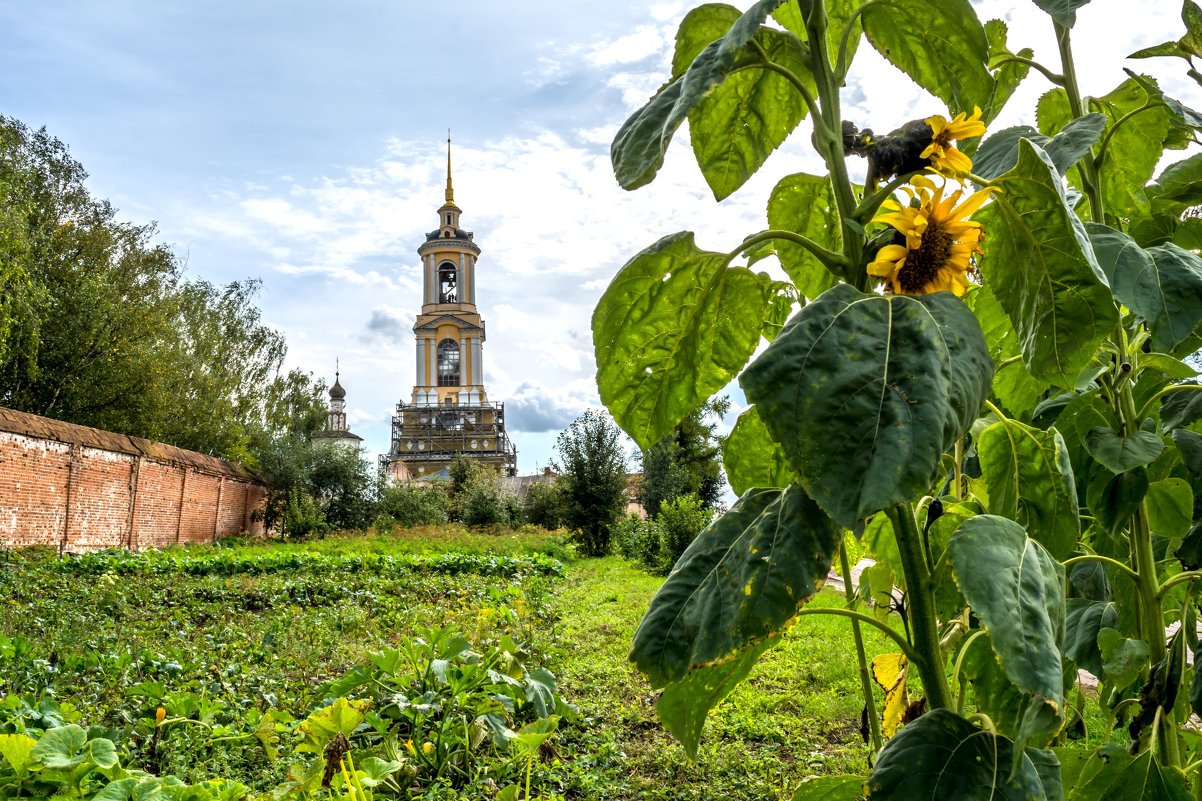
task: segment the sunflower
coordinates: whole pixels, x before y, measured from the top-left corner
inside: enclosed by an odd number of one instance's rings
[[[957,114],[950,122],[941,115],[934,115],[925,119],[932,132],[930,144],[922,152],[920,157],[929,159],[932,171],[952,177],[963,175],[971,171],[972,162],[966,155],[953,146],[952,141],[984,135],[986,128],[980,118],[982,113],[980,107],[974,107],[974,113],[968,118],[964,112]]]
[[[886,223],[896,230],[893,243],[881,247],[867,267],[869,274],[887,281],[892,293],[914,295],[946,290],[962,297],[968,291],[967,273],[972,270],[971,255],[980,252],[981,224],[965,219],[982,206],[993,188],[988,187],[971,195],[957,206],[964,189],[958,189],[944,199],[946,183],[938,187],[928,178],[916,175],[905,189],[915,204],[904,207],[892,198],[881,205],[886,211],[876,216],[872,221]]]

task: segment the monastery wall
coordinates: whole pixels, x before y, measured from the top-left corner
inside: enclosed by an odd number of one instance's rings
[[[243,533],[263,534],[262,520],[252,520],[252,513],[265,505],[265,490],[252,472],[238,464],[148,440],[67,423],[0,407],[0,547],[44,545],[69,553],[116,547],[136,549],[184,543],[210,542],[221,536]]]

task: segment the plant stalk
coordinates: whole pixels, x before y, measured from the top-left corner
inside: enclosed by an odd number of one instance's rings
[[[857,203],[848,172],[842,142],[842,119],[840,107],[839,87],[829,54],[826,34],[828,21],[823,3],[815,2],[806,15],[806,25],[812,73],[815,80],[823,125],[815,125],[815,137],[829,169],[833,194],[840,216],[843,253],[850,263],[848,282],[861,291],[867,291],[870,283],[863,257],[864,236],[848,224],[855,219]]]
[[[952,708],[951,697],[944,668],[944,663],[934,606],[931,577],[912,510],[908,504],[900,504],[885,510],[893,526],[907,589],[907,609],[910,619],[913,642],[917,658],[915,662],[926,693],[929,709]]]
[[[1086,114],[1078,82],[1071,47],[1070,30],[1054,22],[1056,37],[1062,64],[1063,85],[1066,92],[1071,112],[1074,118],[1079,118]],[[1080,170],[1084,192],[1090,203],[1090,214],[1093,221],[1101,223],[1105,222],[1103,202],[1101,196],[1100,181],[1096,165],[1091,157],[1080,161]]]
[[[882,746],[880,723],[877,713],[872,683],[859,620],[852,617],[851,622],[859,669],[862,690],[865,702],[865,710],[873,753],[879,751]],[[844,582],[845,596],[849,610],[855,606],[856,594],[852,585],[852,579],[845,539],[840,541],[839,551],[841,574]]]

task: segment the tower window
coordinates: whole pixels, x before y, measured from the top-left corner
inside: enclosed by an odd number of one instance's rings
[[[457,270],[455,266],[448,262],[444,262],[439,268],[438,274],[440,303],[453,303],[457,302]]]
[[[458,344],[452,339],[446,338],[439,343],[437,350],[438,386],[460,386],[460,356]]]
[[[450,226],[451,224],[452,226],[452,216],[449,212],[446,216],[446,225]]]

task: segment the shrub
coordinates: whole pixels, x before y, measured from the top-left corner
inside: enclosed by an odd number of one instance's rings
[[[557,484],[553,482],[538,482],[529,487],[525,500],[523,514],[526,522],[550,530],[558,529],[562,524],[564,515],[562,494]]]
[[[406,528],[422,525],[438,525],[449,521],[450,498],[447,486],[441,482],[422,484],[406,482],[392,485],[383,490],[380,500],[380,513]]]
[[[664,573],[671,568],[701,531],[712,521],[713,511],[704,507],[701,499],[696,495],[690,493],[665,502],[661,505],[657,522],[661,533],[662,549],[661,557]]]

